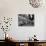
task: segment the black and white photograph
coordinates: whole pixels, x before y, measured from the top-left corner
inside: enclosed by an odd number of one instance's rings
[[[18,26],[34,26],[34,14],[18,14]]]

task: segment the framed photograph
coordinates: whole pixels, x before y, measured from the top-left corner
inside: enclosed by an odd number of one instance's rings
[[[18,26],[34,26],[34,14],[18,14]]]

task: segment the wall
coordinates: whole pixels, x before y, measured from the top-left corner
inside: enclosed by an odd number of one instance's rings
[[[46,10],[45,6],[39,8],[35,8],[31,7],[28,0],[0,0],[0,20],[2,16],[3,18],[4,16],[8,17],[12,17],[13,19],[12,25],[10,31],[7,32],[9,33],[18,40],[26,40],[30,38],[28,37],[32,37],[35,33],[36,34],[38,39],[41,40],[46,40],[45,37],[46,32],[45,34],[45,27],[44,29],[45,25],[45,16],[43,15],[46,15]],[[34,12],[35,16],[35,26],[29,27],[19,27],[18,24],[18,16],[16,16],[20,13],[21,14],[26,14],[24,13],[29,14],[33,14]],[[2,32],[4,35],[3,31],[0,31],[0,35],[2,35]],[[4,37],[0,36],[0,39],[4,39]]]

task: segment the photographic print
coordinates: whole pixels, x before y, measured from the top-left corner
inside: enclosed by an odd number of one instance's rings
[[[18,26],[34,26],[34,14],[18,14]]]

